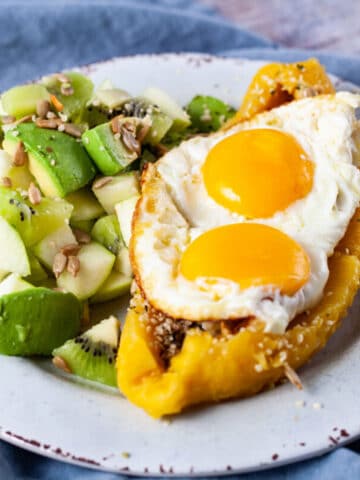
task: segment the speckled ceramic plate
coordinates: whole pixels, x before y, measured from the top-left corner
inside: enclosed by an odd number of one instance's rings
[[[360,435],[360,407],[359,357],[360,345],[359,321],[360,301],[358,297],[342,327],[329,343],[324,351],[315,357],[300,373],[305,389],[301,393],[288,384],[250,398],[195,409],[168,422],[154,420],[132,405],[116,391],[74,381],[55,372],[49,361],[34,361],[17,358],[0,357],[0,377],[2,381],[0,392],[0,437],[6,441],[56,459],[99,469],[141,475],[145,474],[208,475],[259,470],[321,454]],[[86,71],[97,84],[107,78],[134,94],[140,93],[147,86],[154,85],[165,89],[183,104],[197,93],[216,95],[237,107],[251,78],[263,62],[188,55],[138,56],[118,59],[86,67]],[[115,308],[124,316],[127,304],[126,298],[122,304],[107,308]]]

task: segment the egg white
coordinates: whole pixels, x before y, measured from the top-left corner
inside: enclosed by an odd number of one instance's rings
[[[264,322],[266,332],[283,333],[290,321],[299,313],[311,308],[320,300],[329,274],[328,257],[332,255],[360,201],[360,172],[356,165],[359,154],[358,142],[359,130],[355,115],[355,108],[360,105],[360,96],[343,92],[337,94],[300,100],[259,115],[247,122],[237,125],[227,132],[220,132],[207,137],[195,137],[169,152],[154,165],[150,165],[143,178],[143,191],[135,214],[131,247],[133,265],[138,283],[147,299],[154,307],[172,317],[197,321],[229,319],[256,316]],[[271,218],[250,220],[219,205],[208,195],[201,174],[201,168],[209,151],[216,143],[241,130],[266,127],[280,130],[293,136],[302,147],[315,166],[312,190],[305,198],[298,200],[282,211],[277,212]],[[311,275],[306,284],[292,296],[282,294],[277,290],[270,300],[268,286],[253,287],[241,290],[237,283],[226,279],[200,278],[194,281],[189,281],[179,273],[179,265],[182,254],[190,243],[202,233],[222,225],[242,222],[257,222],[277,228],[294,239],[306,250],[311,262]]]

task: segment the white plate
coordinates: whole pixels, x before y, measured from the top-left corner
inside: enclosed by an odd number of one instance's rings
[[[0,392],[0,438],[43,455],[94,468],[140,475],[148,473],[152,475],[171,473],[178,475],[190,475],[232,473],[263,469],[321,454],[360,435],[360,397],[359,364],[360,338],[358,325],[360,302],[359,296],[340,331],[333,337],[324,351],[313,359],[300,373],[306,389],[301,393],[288,384],[254,397],[195,409],[168,422],[153,420],[114,391],[77,382],[57,374],[48,361],[34,361],[18,358],[0,357],[0,377],[2,381]],[[165,89],[184,105],[196,93],[216,95],[237,107],[251,78],[263,62],[190,55],[138,56],[118,59],[86,67],[85,70],[97,84],[107,78],[136,95],[148,86],[155,85]],[[126,308],[126,300],[121,311],[123,315]]]

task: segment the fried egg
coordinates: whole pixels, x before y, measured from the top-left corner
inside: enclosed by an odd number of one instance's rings
[[[328,260],[343,235],[360,201],[360,172],[357,166],[359,129],[354,110],[360,105],[360,96],[345,92],[300,100],[261,114],[226,131],[185,141],[148,168],[143,174],[142,195],[134,214],[131,254],[136,281],[143,294],[152,306],[170,317],[195,321],[224,320],[256,317],[263,321],[267,332],[283,333],[296,315],[316,305],[320,300],[329,275]]]

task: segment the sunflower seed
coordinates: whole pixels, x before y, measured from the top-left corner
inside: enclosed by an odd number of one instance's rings
[[[70,244],[63,246],[60,250],[61,253],[68,257],[71,256],[76,256],[79,252],[81,248],[81,246],[77,244],[73,243],[75,244]]]
[[[132,132],[127,129],[124,125],[121,129],[121,137],[124,144],[124,145],[129,152],[133,152],[137,154],[138,155],[140,155],[141,151],[141,145]]]
[[[61,124],[61,120],[56,118],[48,119],[44,119],[40,118],[35,121],[36,125],[41,128],[53,129],[57,129]]]
[[[10,115],[3,115],[5,116],[1,116],[1,123],[4,124],[10,124],[15,122],[16,120],[16,118]]]
[[[91,239],[91,236],[86,232],[82,230],[75,228],[74,227],[73,232],[77,241],[81,244],[86,244],[90,243]]]
[[[64,271],[66,267],[68,260],[68,259],[63,253],[59,252],[55,255],[53,265],[53,272],[56,278],[58,278]]]
[[[28,197],[30,201],[33,205],[37,205],[41,202],[41,198],[42,198],[40,190],[31,182],[28,191]]]
[[[82,135],[82,129],[78,126],[74,124],[69,123],[65,123],[64,126],[64,132],[76,138],[80,138]]]
[[[80,270],[80,260],[75,256],[69,256],[68,259],[67,267],[67,271],[75,278]]]
[[[43,119],[47,117],[47,115],[50,111],[50,102],[46,100],[39,100],[36,105],[36,112],[39,117]]]
[[[23,166],[24,166],[28,159],[28,156],[25,150],[25,148],[23,142],[19,142],[17,147],[15,153],[13,161],[13,165],[18,167]]]
[[[11,188],[12,186],[12,182],[10,178],[8,177],[2,177],[1,181],[1,185],[6,188]]]
[[[60,369],[66,372],[71,374],[73,372],[63,358],[59,357],[60,356],[55,356],[52,361],[54,365],[55,366]]]
[[[99,189],[112,182],[113,178],[114,177],[109,176],[105,176],[98,179],[93,183],[93,189]]]

